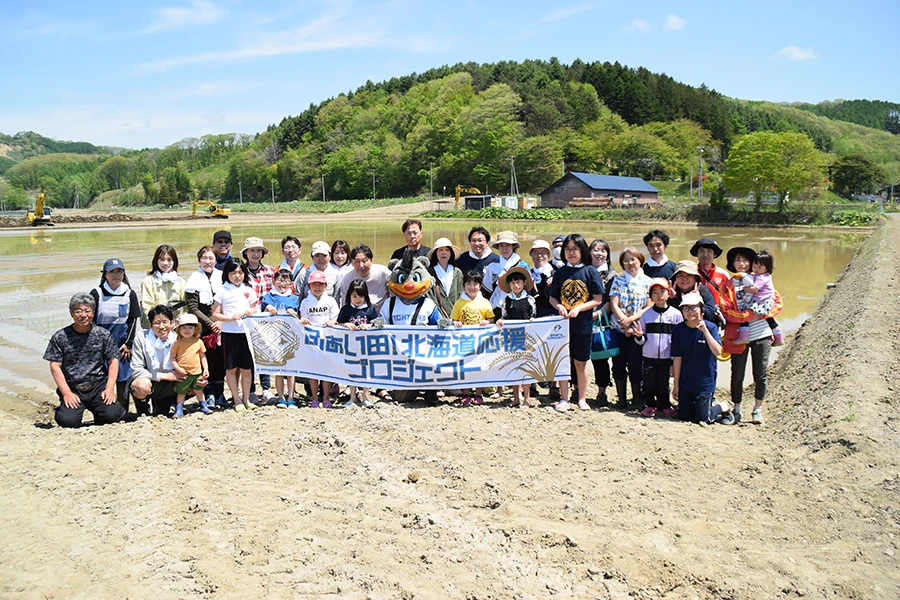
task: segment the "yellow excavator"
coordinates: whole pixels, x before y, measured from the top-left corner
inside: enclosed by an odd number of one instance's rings
[[[202,214],[200,215],[209,218],[227,218],[231,213],[231,209],[224,206],[220,206],[213,202],[208,200],[194,200],[193,205],[192,217],[195,218],[199,215],[197,213],[198,206],[207,206],[206,214]]]
[[[40,193],[37,198],[35,204],[35,209],[27,212],[27,222],[33,226],[47,225],[48,226],[54,226],[52,219],[50,208],[45,206],[45,197],[43,193]]]
[[[465,187],[458,185],[456,186],[455,201],[455,208],[458,209],[460,208],[460,199],[462,194],[481,194],[480,190],[476,188],[472,187]]]

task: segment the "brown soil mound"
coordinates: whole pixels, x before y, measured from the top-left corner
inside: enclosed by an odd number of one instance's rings
[[[5,517],[0,528],[0,597],[145,597],[538,598],[899,598],[897,555],[900,532],[896,383],[898,314],[893,308],[900,226],[892,220],[866,243],[814,318],[802,330],[772,370],[767,425],[711,428],[602,410],[559,414],[550,409],[509,409],[489,404],[468,409],[381,404],[375,409],[281,411],[266,406],[250,413],[191,414],[182,420],[142,419],[134,423],[67,431],[37,427],[25,414],[0,410],[0,507]]]

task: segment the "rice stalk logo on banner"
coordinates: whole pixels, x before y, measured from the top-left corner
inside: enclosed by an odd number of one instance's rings
[[[379,330],[351,331],[337,327],[304,326],[296,319],[280,316],[255,316],[243,319],[242,323],[252,349],[257,372],[261,374],[302,376],[366,387],[387,387],[397,389],[435,389],[515,384],[568,379],[570,374],[567,322],[560,317],[548,317],[531,321],[508,321],[502,329],[495,326],[440,329],[433,327],[390,326]]]

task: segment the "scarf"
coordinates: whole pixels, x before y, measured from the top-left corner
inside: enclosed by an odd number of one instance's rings
[[[292,272],[292,278],[296,278],[297,274],[305,267],[304,263],[298,258],[297,262],[293,268],[288,264],[286,259],[283,260],[280,266],[281,269],[285,269]]]
[[[517,253],[513,252],[509,258],[505,262],[503,267],[501,271],[501,275],[511,268],[515,266],[521,262],[521,259]],[[501,255],[501,263],[504,260]]]
[[[107,281],[103,281],[102,288],[112,295],[117,296],[122,296],[127,294],[130,289],[128,285],[123,282],[115,290],[111,289]]]
[[[468,254],[474,259],[481,260],[488,257],[492,252],[491,248],[489,246],[485,248],[484,253],[480,256],[476,255],[472,250],[468,250]]]
[[[202,268],[198,268],[189,278],[186,285],[186,292],[196,292],[198,295],[198,302],[205,306],[212,306],[215,291],[212,284],[212,273],[206,273]]]
[[[534,266],[532,269],[533,278],[536,281],[540,281],[540,275],[546,275],[548,278],[552,276],[553,272],[552,266],[549,263],[539,268]]]
[[[626,284],[628,284],[634,279],[644,274],[642,269],[640,268],[639,268],[635,276],[631,276],[626,270],[623,274]]]
[[[160,340],[152,329],[148,329],[145,338],[145,343],[151,347],[152,351],[145,353],[149,355],[152,373],[157,373],[162,369],[168,371],[172,370],[170,351],[174,340],[171,332],[166,340]],[[160,364],[159,355],[160,351],[163,351],[163,360]]]
[[[166,273],[162,273],[158,271],[154,271],[154,276],[155,280],[159,283],[168,282],[175,282],[180,278],[175,270],[173,270]]]
[[[446,271],[439,263],[435,263],[434,267],[436,275],[443,288],[445,293],[449,294],[452,283],[455,267],[448,263]]]

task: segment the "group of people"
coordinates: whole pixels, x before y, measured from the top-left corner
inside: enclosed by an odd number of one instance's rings
[[[579,233],[533,241],[525,261],[516,232],[500,231],[494,239],[485,227],[472,227],[465,252],[443,237],[429,247],[422,244],[422,222],[409,218],[401,227],[408,243],[394,252],[391,263],[423,256],[433,283],[424,296],[428,306],[388,302],[389,266],[374,264],[372,249],[363,243],[352,247],[344,240],[312,243],[309,265],[301,259],[302,241],[290,234],[281,240],[281,261],[277,268],[266,263],[271,252],[260,237],[248,237],[235,257],[231,232],[222,229],[196,253],[198,266],[186,279],[178,274],[179,258],[175,248],[163,243],[156,250],[138,296],[129,281],[123,261],[112,257],[104,263],[97,287],[70,299],[71,324],[53,334],[45,354],[61,401],[54,416],[61,427],[79,426],[86,408],[99,425],[125,419],[133,396],[136,414],[183,416],[185,399],[195,395],[200,413],[231,406],[240,413],[262,404],[298,408],[294,377],[275,376],[275,393],[269,375],[255,377],[252,353],[240,320],[259,313],[290,315],[309,325],[368,329],[380,318],[388,324],[436,324],[442,319],[458,326],[498,324],[556,315],[568,319],[572,381],[541,382],[557,411],[592,408],[587,399],[589,362],[599,391],[594,406],[627,409],[631,384],[631,407],[647,417],[662,415],[691,421],[733,423],[742,419],[742,389],[748,358],[752,358],[755,400],[751,421],[761,423],[770,348],[784,339],[774,318],[783,304],[771,281],[774,263],[771,254],[742,247],[729,249],[725,269],[714,263],[724,252],[712,238],[700,238],[689,251],[695,260],[671,261],[666,253],[670,237],[656,229],[643,238],[647,253],[632,245],[621,250],[616,271],[608,242],[598,238],[589,244]],[[339,386],[326,381],[307,380],[304,387],[309,406],[330,408],[340,394]],[[717,358],[731,355],[731,400],[714,400]],[[591,356],[607,322],[618,351],[611,359]],[[511,406],[530,406],[539,389],[534,385],[517,385],[513,386]],[[367,389],[349,388],[346,403],[373,406]],[[486,390],[457,390],[462,405],[483,403]],[[609,387],[616,389],[614,403],[606,395]],[[379,390],[379,396],[390,399],[390,390]],[[226,383],[230,391],[231,405],[224,397]]]

